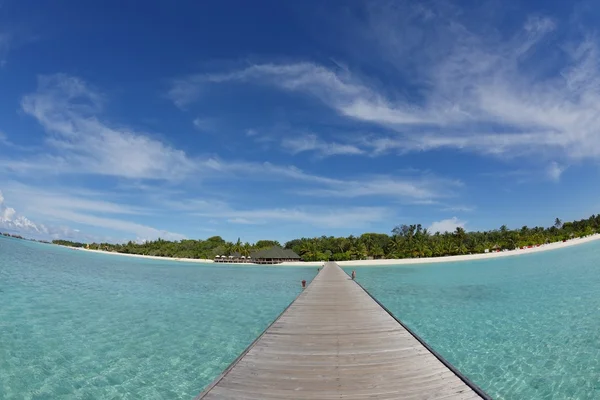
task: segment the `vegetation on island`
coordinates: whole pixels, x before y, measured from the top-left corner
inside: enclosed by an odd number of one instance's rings
[[[492,251],[512,250],[526,246],[535,246],[600,233],[600,215],[594,215],[587,219],[563,223],[558,217],[549,228],[524,226],[520,229],[509,230],[505,225],[495,230],[480,232],[468,232],[459,226],[453,233],[431,233],[420,225],[401,225],[394,228],[390,235],[379,233],[365,233],[360,236],[338,237],[329,236],[295,239],[284,244],[285,248],[291,249],[301,256],[304,261],[332,260],[336,261],[389,258],[393,259],[448,256],[481,253]],[[205,240],[196,240],[166,241],[161,239],[141,243],[129,242],[125,244],[97,243],[90,243],[88,248],[122,253],[181,258],[212,259],[217,255],[230,255],[234,253],[247,256],[256,251],[280,245],[277,241],[261,240],[253,244],[239,240],[235,243],[226,241],[219,236],[214,236]],[[87,244],[55,239],[54,244],[77,247],[87,247]]]
[[[4,233],[0,232],[0,236],[8,237],[16,239],[25,240],[42,243],[50,244],[50,242],[49,241],[41,240],[36,239],[26,238],[22,236],[17,234],[13,234],[5,232]]]
[[[18,239],[25,239],[21,236],[16,234],[2,233],[0,231],[0,236],[10,237]]]

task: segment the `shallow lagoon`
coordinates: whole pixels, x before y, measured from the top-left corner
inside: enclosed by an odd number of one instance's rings
[[[300,280],[314,278],[316,267],[249,267],[169,262],[81,252],[43,244],[0,238],[0,399],[118,398],[137,399],[191,399],[216,377],[300,293]],[[496,399],[600,399],[600,243],[594,242],[559,250],[496,259],[429,265],[357,268],[359,282],[453,364]]]
[[[2,238],[0,242],[0,399],[113,399],[191,399],[226,368],[299,293],[301,279],[312,280],[317,268],[234,267],[158,261],[82,252],[54,246]]]
[[[358,280],[390,310],[454,365],[495,399],[600,399],[600,243],[595,242],[534,254],[484,260],[431,265],[357,268]]]

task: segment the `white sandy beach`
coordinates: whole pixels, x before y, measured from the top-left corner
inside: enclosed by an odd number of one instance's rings
[[[508,251],[466,255],[423,258],[399,259],[366,260],[344,261],[336,262],[341,266],[359,266],[363,267],[372,266],[385,266],[438,263],[477,260],[528,254],[553,250],[577,245],[597,240],[600,240],[600,234],[595,234],[584,238],[577,238],[569,240],[565,242],[556,242],[531,248]],[[76,250],[104,254],[160,260],[194,263],[213,263],[213,260],[203,259],[194,259],[163,257],[130,254],[110,252],[80,248],[67,247]],[[309,267],[322,266],[323,262],[285,262],[287,263],[277,264],[272,266],[289,266],[300,267],[305,266]],[[231,263],[225,265],[250,266],[256,266],[256,264],[241,263],[237,264]]]

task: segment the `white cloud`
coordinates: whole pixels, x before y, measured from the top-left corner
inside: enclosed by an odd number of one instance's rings
[[[56,153],[39,159],[22,162],[26,168],[43,170],[52,168],[55,172],[72,173],[89,173],[130,178],[161,179],[173,179],[188,175],[196,168],[193,160],[189,159],[183,151],[175,149],[147,135],[127,128],[111,126],[97,118],[102,109],[103,98],[80,79],[59,74],[39,77],[39,86],[37,92],[25,96],[22,101],[22,107],[25,112],[33,117],[44,127],[48,134],[47,144],[53,148]]]
[[[251,137],[256,136],[258,133],[258,131],[254,129],[247,129],[245,133],[246,133],[246,136]]]
[[[49,229],[44,225],[34,223],[26,217],[17,213],[15,209],[6,205],[3,193],[0,190],[0,229],[5,230],[11,233],[16,233],[30,236],[38,238],[43,237],[51,237],[55,231]]]
[[[432,223],[428,230],[432,233],[440,232],[441,233],[447,232],[451,232],[455,231],[457,227],[464,228],[466,223],[467,222],[459,220],[457,217],[451,217],[453,218],[437,221]]]
[[[14,183],[5,185],[14,200],[21,208],[35,214],[38,218],[62,224],[66,223],[87,225],[92,228],[101,228],[119,232],[123,235],[145,240],[160,238],[172,240],[185,239],[184,235],[159,229],[127,220],[123,216],[129,217],[141,214],[149,214],[151,210],[143,209],[138,206],[131,206],[97,199],[108,197],[108,194],[98,192],[80,193],[64,188],[54,191]],[[49,228],[45,225],[35,224],[23,217],[20,221],[20,229],[24,232],[36,233],[42,236],[54,238],[73,237],[73,230],[62,227],[53,227]],[[4,208],[4,213],[8,215],[17,215],[13,208]],[[14,226],[15,221],[14,217],[9,219]]]

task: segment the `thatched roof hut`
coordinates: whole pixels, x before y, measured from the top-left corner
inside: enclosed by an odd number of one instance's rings
[[[280,247],[272,247],[272,248],[263,250],[253,253],[250,257],[255,263],[264,264],[274,264],[284,262],[295,261],[299,261],[301,260],[300,256],[290,249],[283,249]]]

